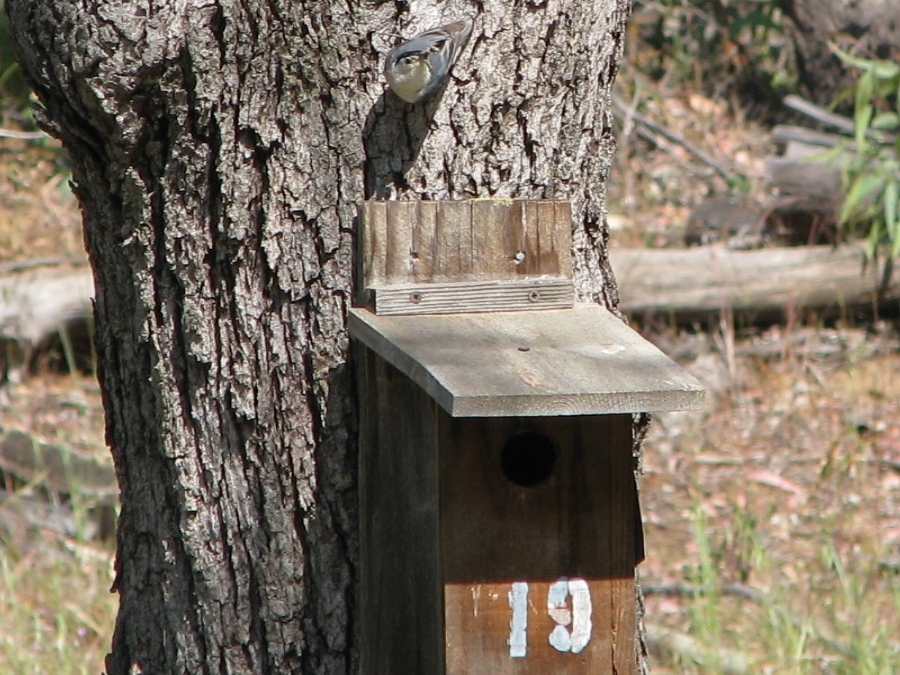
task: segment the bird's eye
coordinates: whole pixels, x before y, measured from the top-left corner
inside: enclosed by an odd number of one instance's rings
[[[412,65],[418,60],[418,56],[414,54],[404,56],[401,60],[407,65]]]

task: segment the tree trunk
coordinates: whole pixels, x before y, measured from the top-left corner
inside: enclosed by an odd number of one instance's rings
[[[858,0],[854,2],[843,0],[782,0],[782,7],[793,22],[792,35],[796,50],[800,89],[804,96],[821,105],[828,106],[843,92],[857,81],[859,73],[839,60],[832,52],[830,44],[835,44],[845,51],[867,58],[894,60],[900,59],[900,15],[895,0]],[[846,103],[852,107],[852,96]]]
[[[99,371],[107,414],[107,437],[115,459],[121,495],[115,587],[122,602],[107,668],[110,673],[346,673],[354,670],[354,601],[357,548],[355,413],[344,317],[351,293],[350,265],[356,201],[365,196],[424,199],[496,196],[573,199],[578,295],[616,307],[616,290],[606,255],[605,184],[614,143],[608,102],[629,2],[492,2],[476,20],[474,34],[442,99],[411,107],[385,91],[379,68],[385,52],[402,36],[473,13],[464,2],[412,3],[349,2],[237,2],[6,0],[20,57],[43,105],[42,122],[69,149],[96,286],[96,324]]]

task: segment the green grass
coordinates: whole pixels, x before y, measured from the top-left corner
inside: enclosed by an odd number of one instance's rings
[[[673,672],[720,675],[742,672],[757,673],[860,675],[881,675],[900,672],[900,634],[897,629],[900,612],[900,574],[883,568],[875,551],[855,550],[841,553],[825,531],[821,532],[823,543],[820,559],[806,562],[808,575],[798,581],[779,574],[779,564],[767,555],[763,541],[755,535],[749,543],[757,562],[756,574],[770,581],[757,600],[726,594],[728,580],[722,578],[716,559],[714,534],[705,518],[697,509],[694,520],[696,544],[700,554],[692,579],[698,592],[683,601],[688,636],[693,637],[693,648],[656,662]]]

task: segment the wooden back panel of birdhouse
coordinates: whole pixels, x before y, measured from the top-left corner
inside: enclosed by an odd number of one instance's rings
[[[378,314],[411,314],[498,311],[571,307],[575,299],[572,281],[572,218],[570,202],[547,200],[474,199],[458,201],[366,201],[360,203],[356,281],[356,306],[367,306]]]

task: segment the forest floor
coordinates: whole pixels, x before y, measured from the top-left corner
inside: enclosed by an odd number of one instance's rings
[[[633,326],[697,376],[708,389],[704,413],[668,413],[655,416],[644,447],[641,493],[647,557],[639,569],[646,594],[646,619],[655,673],[838,673],[871,674],[900,672],[900,487],[900,308],[892,307],[889,314],[842,312],[838,320],[785,308],[781,323],[757,324],[723,310],[689,326],[661,317],[633,319]],[[773,152],[766,127],[741,117],[740,107],[694,95],[645,101],[652,117],[685,143],[668,142],[657,133],[650,143],[625,124],[610,182],[612,253],[620,246],[681,247],[692,207],[709,198],[737,196],[762,201],[772,196],[765,183],[764,158]],[[718,163],[718,169],[697,157],[697,150]],[[733,173],[730,179],[717,170],[724,166]]]
[[[641,487],[647,558],[639,569],[646,593],[646,619],[655,673],[900,673],[900,529],[900,341],[896,317],[856,316],[829,323],[814,316],[795,316],[782,324],[744,325],[723,311],[705,323],[684,327],[671,322],[635,322],[635,326],[696,375],[708,388],[706,410],[656,415],[645,443]],[[7,480],[0,502],[0,672],[100,672],[113,627],[116,597],[110,594],[113,542],[98,538],[88,521],[91,505],[69,496],[71,519],[60,525],[16,519],[44,492],[39,481],[15,487]],[[65,157],[52,141],[0,140],[0,265],[35,258],[84,258],[80,216],[69,187]],[[613,254],[619,245],[676,245],[692,205],[708,195],[727,192],[730,187],[679,146],[647,148],[625,129],[610,188]],[[58,353],[37,358],[37,367],[0,387],[0,433],[21,429],[46,442],[63,441],[108,465],[99,388],[93,376],[53,365],[66,362]],[[666,118],[717,156],[729,158],[750,193],[764,194],[759,163],[768,150],[766,130],[732,117],[710,100],[671,99]]]

